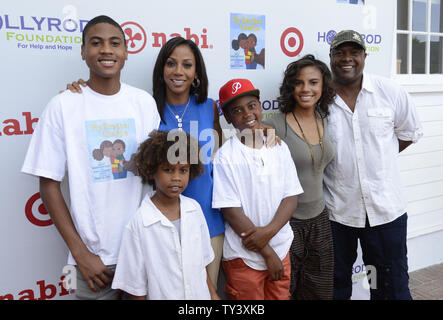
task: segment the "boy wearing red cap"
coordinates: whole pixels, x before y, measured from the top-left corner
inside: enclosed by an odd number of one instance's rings
[[[220,208],[226,221],[226,229],[223,250],[223,266],[226,276],[226,291],[230,299],[243,300],[289,300],[290,273],[289,250],[293,237],[288,221],[297,206],[297,195],[303,192],[297,176],[297,172],[288,148],[284,142],[272,148],[266,148],[261,121],[262,111],[259,96],[260,92],[247,79],[233,79],[226,83],[219,91],[220,103],[227,121],[237,129],[238,133],[225,142],[214,157],[214,171],[213,208]]]

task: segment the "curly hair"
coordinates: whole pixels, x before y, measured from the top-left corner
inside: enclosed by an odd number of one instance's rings
[[[168,137],[169,132],[165,131],[153,130],[149,135],[148,139],[141,143],[134,158],[137,169],[143,183],[146,183],[155,187],[155,182],[153,177],[159,167],[165,164],[188,163],[190,164],[190,174],[189,181],[199,176],[204,173],[204,168],[198,156],[200,153],[200,148],[198,142],[187,133],[183,131],[174,131],[173,137],[176,139],[172,140]],[[181,147],[186,147],[186,159],[182,159],[183,154],[180,155]],[[197,152],[197,162],[195,163],[191,153]],[[170,162],[171,156],[175,158],[176,162]],[[177,144],[186,143],[186,145],[179,145],[176,150]],[[192,146],[196,146],[196,150],[191,149]],[[171,149],[173,152],[171,155]]]
[[[309,54],[300,59],[289,64],[284,73],[283,81],[280,87],[280,94],[278,98],[280,111],[283,113],[288,113],[293,111],[296,107],[296,102],[294,97],[295,81],[303,68],[310,66],[316,67],[321,73],[323,78],[322,85],[322,95],[316,106],[316,110],[322,118],[324,118],[329,115],[329,105],[333,102],[336,93],[333,85],[331,73],[327,65],[323,62],[317,59],[313,55]]]

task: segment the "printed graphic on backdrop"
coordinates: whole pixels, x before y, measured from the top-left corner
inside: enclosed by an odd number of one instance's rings
[[[25,214],[28,220],[33,224],[40,227],[44,227],[52,225],[53,223],[46,208],[41,199],[39,192],[31,196],[26,203],[25,208]]]
[[[92,182],[98,182],[109,181],[114,179],[123,179],[135,174],[135,166],[132,155],[136,152],[137,148],[135,125],[134,119],[110,119],[108,120],[95,120],[86,122],[86,130],[89,148],[89,152],[92,175]]]
[[[88,20],[83,19],[75,20],[69,17],[62,18],[56,17],[36,16],[5,14],[0,17],[0,29],[5,30],[5,38],[8,43],[14,43],[17,49],[33,51],[72,51],[74,47],[79,47],[82,42],[81,33]]]
[[[230,18],[230,39],[231,43],[230,56],[230,63],[231,69],[265,69],[265,15],[255,15],[235,13],[231,13]]]
[[[0,120],[4,126],[2,129],[0,126],[0,136],[5,135],[5,136],[22,135],[32,135],[34,131],[33,126],[34,123],[38,122],[38,118],[33,118],[30,112],[22,112],[22,117],[15,116],[15,118],[10,118],[3,121]],[[25,125],[20,123],[20,120],[24,120]]]
[[[213,44],[208,43],[208,29],[205,27],[201,28],[201,32],[195,31],[190,27],[181,27],[175,30],[172,33],[163,31],[158,31],[158,29],[150,30],[146,31],[139,23],[131,21],[120,24],[125,34],[129,54],[136,54],[144,50],[147,45],[153,48],[160,48],[170,39],[174,37],[180,36],[188,40],[193,40],[200,49],[213,49]]]
[[[5,223],[0,225],[0,250],[2,257],[0,272],[0,300],[7,299],[75,299],[61,288],[61,272],[65,265],[68,250],[52,222],[39,194],[38,178],[23,174],[19,170],[42,111],[50,98],[63,88],[68,81],[87,76],[87,68],[79,56],[83,30],[89,19],[104,13],[115,19],[123,28],[130,51],[137,52],[123,71],[124,82],[151,92],[153,62],[162,46],[172,37],[179,35],[196,43],[204,56],[210,82],[208,96],[214,99],[218,98],[219,85],[234,77],[249,77],[262,91],[261,99],[264,119],[278,112],[278,87],[287,64],[307,53],[314,53],[327,62],[331,37],[343,28],[353,28],[365,35],[367,49],[371,56],[365,67],[367,71],[389,77],[394,66],[395,21],[396,1],[370,0],[363,4],[339,3],[335,0],[304,1],[301,9],[297,1],[280,7],[271,1],[260,0],[236,10],[238,1],[212,2],[210,8],[204,0],[195,0],[192,6],[185,6],[179,1],[141,1],[109,2],[98,0],[92,6],[81,0],[66,1],[40,0],[33,2],[22,0],[3,0],[0,7],[0,43],[3,57],[0,67],[3,77],[2,89],[5,94],[0,95],[0,140],[3,150],[8,150],[3,165],[2,204]],[[111,158],[104,156],[100,162],[92,158],[92,152],[106,140],[113,144],[117,138],[125,142],[124,160],[131,160],[131,138],[112,136],[99,136],[94,133],[85,149],[91,159],[86,160],[91,172],[101,163],[110,183],[121,183],[134,178],[129,171],[126,179],[113,180]],[[257,35],[256,55],[265,47],[268,55],[264,70],[247,72],[242,48],[236,51],[231,48],[231,40],[237,40],[240,33]],[[368,293],[361,282],[367,278],[361,257],[354,265],[352,278],[354,284],[353,299]],[[235,37],[231,37],[231,13],[245,13],[236,15],[241,20],[254,18],[259,21],[262,14],[266,19],[264,24],[237,24]],[[231,69],[231,54],[241,55],[239,69]],[[170,11],[171,6],[178,9],[179,15],[163,15],[157,13]],[[257,34],[253,27],[260,27],[264,35]],[[288,57],[284,52],[294,54],[300,49],[298,56]],[[229,128],[222,116],[222,127]],[[330,19],[312,19],[313,15]],[[215,11],[222,19],[213,18]],[[417,262],[418,255],[411,257]],[[97,181],[97,185],[107,184]],[[263,66],[258,63],[257,70]]]
[[[141,25],[135,22],[124,22],[121,26],[125,34],[127,43],[128,53],[133,54],[139,53],[145,48],[147,41],[147,36],[145,31]]]
[[[337,3],[354,4],[363,5],[365,4],[365,0],[336,0]]]
[[[302,34],[300,30],[294,27],[290,27],[283,31],[280,40],[280,45],[282,50],[286,55],[290,57],[294,57],[298,56],[301,52],[303,48],[304,44],[304,39]]]
[[[365,41],[366,45],[366,51],[368,54],[377,53],[381,53],[383,39],[381,34],[377,33],[367,33],[363,30],[355,30],[360,33]],[[339,30],[338,31],[334,30],[330,30],[326,31],[318,31],[316,37],[316,41],[325,45],[329,47],[333,39]]]

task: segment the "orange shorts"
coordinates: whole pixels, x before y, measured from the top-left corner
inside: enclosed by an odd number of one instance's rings
[[[256,270],[246,265],[241,258],[221,262],[226,276],[226,285],[225,290],[231,300],[290,300],[290,281],[291,269],[289,256],[289,252],[282,261],[284,269],[284,276],[279,281],[271,281],[268,270]]]

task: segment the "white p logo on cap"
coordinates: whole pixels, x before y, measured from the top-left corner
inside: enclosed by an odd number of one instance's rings
[[[235,82],[234,84],[233,82],[232,89],[233,89],[232,94],[236,94],[236,93],[241,87],[241,83],[239,82]]]

